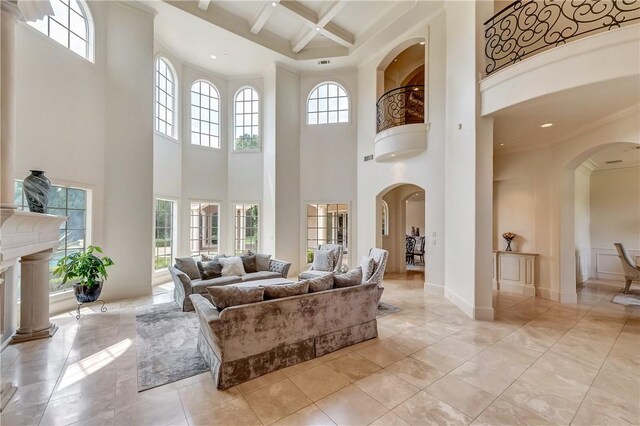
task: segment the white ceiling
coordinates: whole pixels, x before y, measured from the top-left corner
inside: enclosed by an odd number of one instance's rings
[[[587,160],[596,168],[593,170],[602,170],[615,169],[640,166],[640,145],[636,145],[628,143],[619,143],[606,148],[598,152]],[[621,162],[607,164],[607,162],[621,160]]]
[[[557,93],[528,101],[500,111],[494,115],[494,148],[496,152],[516,150],[545,145],[552,145],[577,134],[602,119],[631,108],[640,104],[640,79],[636,76],[603,82]],[[539,127],[545,123],[553,123],[553,127],[543,128]]]

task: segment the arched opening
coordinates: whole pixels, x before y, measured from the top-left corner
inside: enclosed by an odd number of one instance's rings
[[[575,302],[577,298],[577,289],[583,286],[611,285],[620,287],[624,284],[622,268],[614,246],[616,242],[623,243],[634,260],[640,262],[640,191],[637,186],[640,181],[640,145],[635,143],[619,142],[601,144],[583,152],[567,163],[562,171],[560,195],[560,293],[562,302]]]
[[[380,192],[376,197],[377,209],[377,223],[381,224],[377,231],[377,246],[389,251],[389,259],[386,270],[391,273],[404,274],[416,279],[424,280],[426,260],[426,207],[425,190],[417,185],[405,183],[391,186]]]

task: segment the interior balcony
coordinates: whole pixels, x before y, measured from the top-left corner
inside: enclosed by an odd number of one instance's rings
[[[374,139],[374,160],[380,162],[394,160],[399,157],[404,157],[416,155],[424,151],[427,144],[427,127],[425,123],[425,85],[409,85],[389,90],[380,97],[377,103],[377,133]]]

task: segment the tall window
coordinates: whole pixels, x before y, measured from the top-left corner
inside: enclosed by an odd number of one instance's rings
[[[197,254],[217,254],[219,251],[219,218],[220,204],[192,202],[190,209],[190,251],[192,255]]]
[[[176,108],[176,88],[175,77],[171,67],[167,61],[163,58],[156,59],[155,74],[155,83],[156,87],[155,94],[155,129],[162,134],[175,138],[176,134],[175,124],[176,122],[176,116],[175,112]]]
[[[155,270],[161,270],[169,267],[172,261],[174,252],[174,230],[175,202],[168,200],[156,199],[156,211],[155,215],[156,219],[155,225]]]
[[[191,144],[205,146],[215,148],[220,148],[219,135],[219,93],[213,85],[205,81],[196,81],[191,88]]]
[[[235,98],[234,121],[235,119],[234,133],[234,149],[239,151],[244,150],[260,150],[259,119],[259,97],[257,91],[252,88],[248,87],[240,89],[236,94]]]
[[[235,241],[234,245],[236,254],[242,253],[250,250],[254,252],[258,252],[258,230],[259,226],[258,205],[252,204],[235,204]]]
[[[383,199],[382,203],[381,207],[382,207],[381,213],[382,221],[381,225],[382,235],[386,236],[389,235],[389,212],[388,205]]]
[[[50,262],[50,272],[54,269],[58,261],[65,256],[85,249],[87,245],[87,204],[88,192],[82,189],[53,185],[51,189],[47,209],[48,214],[68,217],[67,222],[61,225],[58,245],[52,255]],[[15,202],[19,209],[28,210],[27,201],[24,195],[22,182],[16,180],[15,187]],[[62,278],[50,276],[50,294],[70,289],[73,283],[68,282],[62,286]]]
[[[93,31],[93,26],[88,7],[84,1],[80,0],[49,0],[55,14],[47,16],[40,20],[33,22],[29,22],[30,25],[57,42],[86,59],[93,61],[93,49],[92,45]]]
[[[349,99],[343,87],[334,82],[325,82],[317,86],[310,94],[307,103],[307,124],[316,124],[347,123],[349,120]]]
[[[317,249],[323,244],[340,244],[344,247],[344,252],[348,253],[348,241],[349,209],[348,204],[307,204],[307,252]]]

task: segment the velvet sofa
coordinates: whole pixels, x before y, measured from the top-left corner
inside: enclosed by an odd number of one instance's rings
[[[229,307],[219,312],[210,301],[201,294],[191,294],[190,298],[198,316],[200,327],[198,338],[198,347],[209,366],[215,382],[220,389],[225,389],[276,370],[315,358],[353,344],[377,337],[376,311],[379,290],[377,284],[370,283],[242,305]]]
[[[269,270],[261,270],[240,276],[223,276],[207,280],[190,278],[188,274],[176,267],[169,267],[169,271],[174,282],[174,300],[182,309],[185,312],[195,310],[189,296],[193,294],[199,294],[209,300],[211,299],[206,289],[212,286],[220,286],[239,283],[277,278],[287,278],[288,272],[292,263],[275,259],[269,259]]]

